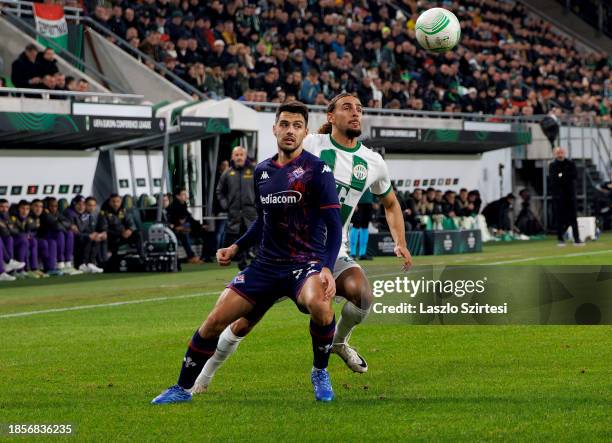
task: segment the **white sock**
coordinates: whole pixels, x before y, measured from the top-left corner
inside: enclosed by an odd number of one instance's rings
[[[352,303],[347,301],[343,307],[341,312],[341,316],[336,326],[336,330],[333,341],[333,344],[347,343],[352,331],[355,326],[363,321],[367,316],[370,310],[370,308],[363,310]]]
[[[208,386],[215,374],[217,370],[236,350],[241,341],[245,337],[237,337],[231,330],[231,325],[228,325],[223,331],[220,336],[216,350],[212,357],[208,359],[198,378],[197,383],[204,386]]]

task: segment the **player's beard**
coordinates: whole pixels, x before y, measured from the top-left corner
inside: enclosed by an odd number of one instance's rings
[[[279,146],[279,147],[283,153],[287,156],[289,156],[299,149],[301,145],[297,145],[293,147],[283,147]]]
[[[347,128],[345,131],[345,135],[348,139],[352,139],[357,138],[361,135],[362,132],[361,129],[359,129]]]

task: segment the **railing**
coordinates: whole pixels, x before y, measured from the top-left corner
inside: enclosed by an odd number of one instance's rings
[[[201,99],[206,99],[206,96],[200,91],[195,88],[180,77],[170,71],[161,63],[131,45],[125,40],[106,28],[102,26],[93,19],[87,16],[82,18],[82,22],[85,23],[99,33],[114,40],[117,45],[137,59],[151,63],[160,73],[169,78],[177,85],[183,89],[187,93],[198,96]]]
[[[2,10],[14,12],[19,16],[24,15],[33,15],[32,11],[34,2],[25,1],[17,0],[2,0],[1,4],[3,5]],[[64,6],[64,9],[66,18],[73,18],[78,22],[83,15],[83,9],[78,7]]]
[[[3,93],[14,94],[20,96],[24,94],[29,95],[36,95],[41,97],[31,97],[36,98],[50,99],[55,96],[67,99],[72,99],[76,101],[80,100],[91,103],[133,104],[141,104],[144,100],[144,96],[137,94],[124,94],[97,92],[84,92],[40,89],[20,88],[6,88],[0,88],[0,101]]]
[[[114,91],[120,93],[128,93],[122,86],[100,73],[93,67],[63,48],[59,46],[54,42],[45,36],[39,34],[35,28],[26,22],[19,16],[7,9],[1,9],[0,13],[6,16],[12,24],[18,27],[24,32],[32,37],[38,37],[43,39],[47,42],[49,46],[53,48],[56,53],[71,64],[75,69],[82,70],[87,74],[94,78],[97,82]]]
[[[447,112],[422,110],[402,109],[370,108],[364,108],[364,114],[371,115],[413,117],[427,118],[460,119],[470,121],[492,122],[499,123],[516,123],[520,124],[531,123],[538,123],[544,119],[547,115],[521,116],[509,116],[486,114],[479,114],[455,112],[451,113]],[[275,112],[280,105],[279,103],[242,101],[240,103],[260,111],[264,111]],[[309,111],[315,112],[326,113],[327,106],[317,105],[307,105]]]
[[[118,36],[106,28],[102,26],[89,16],[84,16],[82,8],[68,7],[64,7],[65,15],[66,19],[85,24],[104,36],[113,40],[117,45],[137,59],[151,63],[156,68],[157,72],[162,74],[190,95],[195,95],[201,99],[207,99],[203,93],[169,70],[162,64],[144,53],[138,49],[133,47],[124,39]],[[24,16],[33,17],[32,2],[13,0],[4,0],[0,3],[9,5],[11,6],[0,9],[0,14],[4,11],[8,12],[10,16],[15,16],[19,17]],[[101,74],[94,68],[77,59],[79,64],[85,66],[90,70],[106,80],[107,84],[114,84],[109,79]],[[67,58],[73,57],[71,53]]]

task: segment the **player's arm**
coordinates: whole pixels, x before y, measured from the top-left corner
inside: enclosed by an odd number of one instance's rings
[[[412,266],[412,257],[407,247],[405,235],[405,225],[401,206],[394,192],[392,190],[381,198],[381,202],[385,210],[385,216],[395,243],[394,251],[397,256],[402,258],[404,263],[404,269],[407,270]]]
[[[392,188],[391,182],[386,163],[380,157],[380,178],[371,187],[372,193],[378,197],[385,210],[385,216],[393,238],[395,243],[394,253],[399,257],[403,260],[403,269],[408,270],[412,265],[412,257],[407,247],[405,235],[405,225],[401,206]]]
[[[336,190],[336,186],[333,174],[331,170],[327,165],[323,164],[318,177],[319,191],[319,200],[321,216],[326,226],[326,240],[325,255],[323,259],[323,269],[320,275],[322,281],[325,287],[325,297],[329,300],[335,293],[335,281],[333,277],[333,270],[340,248],[342,240],[342,224],[340,212],[340,206]]]

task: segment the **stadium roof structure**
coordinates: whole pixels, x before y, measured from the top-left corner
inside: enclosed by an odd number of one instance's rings
[[[383,150],[387,153],[428,154],[479,154],[489,151],[531,143],[532,139],[531,133],[527,127],[514,128],[508,132],[504,132],[481,130],[437,129],[386,127],[371,127],[371,136],[363,141],[367,146],[376,149]]]

